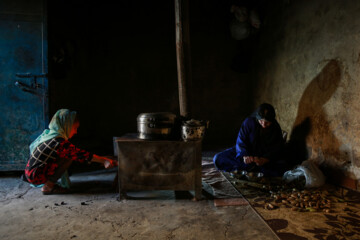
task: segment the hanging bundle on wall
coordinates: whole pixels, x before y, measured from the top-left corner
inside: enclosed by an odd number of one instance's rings
[[[237,40],[242,40],[248,37],[251,33],[260,28],[260,19],[258,13],[254,10],[250,10],[250,11],[245,7],[238,6],[234,5],[232,5],[230,11],[233,15],[233,19],[230,23],[230,29],[232,37]]]

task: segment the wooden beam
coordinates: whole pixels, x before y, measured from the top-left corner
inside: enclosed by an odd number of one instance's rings
[[[177,61],[178,83],[179,98],[180,112],[180,116],[184,118],[190,118],[191,112],[190,106],[191,98],[191,64],[190,47],[189,24],[189,0],[175,0],[175,12],[176,34],[176,45]]]

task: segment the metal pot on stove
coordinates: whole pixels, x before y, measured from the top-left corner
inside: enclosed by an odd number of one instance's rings
[[[158,140],[165,139],[170,139],[172,135],[176,117],[176,115],[168,112],[156,112],[154,113],[142,113],[138,115],[137,120],[138,137],[141,139],[155,140],[160,139]]]
[[[207,121],[191,119],[192,120],[184,121],[181,127],[181,136],[184,141],[191,141],[202,140],[205,134],[205,131],[209,124],[209,121]]]

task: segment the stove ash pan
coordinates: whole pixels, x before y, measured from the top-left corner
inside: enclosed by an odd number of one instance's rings
[[[137,118],[137,122],[138,138],[148,140],[167,140],[171,138],[173,134],[175,125],[176,115],[168,112],[159,112],[157,113],[143,113],[139,114]]]

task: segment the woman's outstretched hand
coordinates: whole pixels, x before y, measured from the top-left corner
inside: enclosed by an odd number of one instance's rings
[[[107,157],[99,156],[94,154],[93,157],[92,161],[95,162],[101,163],[103,164],[105,168],[110,168],[115,167],[119,164],[118,163],[117,161]]]
[[[110,158],[105,158],[104,163],[104,167],[107,168],[112,168],[117,166],[118,164],[119,163],[115,160],[109,159]]]

